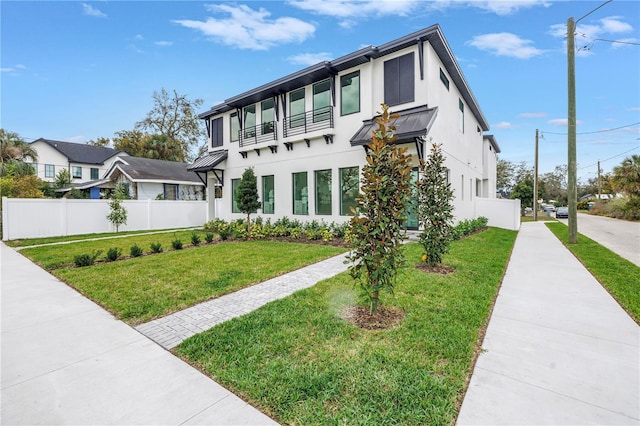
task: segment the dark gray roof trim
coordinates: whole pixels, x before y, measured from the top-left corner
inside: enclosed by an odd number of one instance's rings
[[[496,139],[495,139],[494,135],[486,134],[483,137],[483,139],[485,139],[489,141],[489,142],[493,147],[496,153],[500,153],[501,151]]]
[[[43,142],[49,145],[67,157],[70,162],[101,165],[108,159],[119,154],[126,154],[124,151],[106,147],[94,146],[86,144],[58,141],[41,138],[31,143]]]
[[[187,167],[190,172],[205,172],[209,171],[214,170],[217,165],[223,161],[228,157],[228,150],[218,151],[212,152],[207,155],[196,160],[194,163]]]
[[[416,107],[396,112],[400,115],[390,123],[396,127],[395,134],[398,138],[396,143],[403,143],[414,142],[416,137],[423,137],[427,135],[436,119],[438,111],[438,107],[429,108],[425,104],[424,106]],[[366,145],[372,141],[372,132],[377,128],[376,117],[365,121],[363,125],[354,135],[350,140],[351,146]]]
[[[224,102],[199,115],[200,118],[205,118],[258,102],[265,99],[293,90],[334,75],[339,72],[367,62],[372,58],[382,57],[420,42],[429,41],[451,77],[461,92],[462,96],[466,103],[478,120],[483,130],[488,131],[489,127],[486,119],[482,113],[474,96],[445,38],[439,25],[436,24],[377,47],[369,46],[331,61],[322,62],[228,99]]]

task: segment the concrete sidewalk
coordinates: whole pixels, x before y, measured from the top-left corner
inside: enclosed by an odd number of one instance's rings
[[[479,357],[457,421],[457,425],[640,425],[640,328],[549,230],[543,223],[522,223],[509,265],[499,293],[483,344],[484,351]]]
[[[163,424],[253,425],[276,424],[272,420],[213,381],[122,322],[116,320],[104,310],[3,244],[0,244],[1,292],[1,394],[0,422],[4,425],[69,424]]]

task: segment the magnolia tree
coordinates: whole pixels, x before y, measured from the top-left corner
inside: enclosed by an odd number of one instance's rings
[[[258,196],[257,179],[252,168],[246,168],[240,181],[235,195],[235,199],[239,210],[247,215],[247,235],[250,236],[250,231],[251,221],[250,217],[251,213],[255,213],[261,206]]]
[[[405,262],[401,247],[405,232],[403,224],[406,214],[406,207],[411,194],[411,171],[410,158],[406,148],[399,148],[394,142],[396,138],[393,133],[396,127],[390,125],[391,120],[397,118],[398,114],[390,114],[387,105],[382,104],[382,113],[376,120],[378,127],[373,133],[372,142],[367,145],[366,165],[362,168],[362,179],[361,190],[350,226],[352,246],[347,260],[352,263],[349,269],[352,277],[359,281],[372,313],[377,309],[380,303],[379,294],[382,289],[392,293],[398,270]]]
[[[447,178],[447,170],[445,166],[440,144],[432,143],[430,154],[427,161],[421,160],[420,165],[420,171],[421,177],[418,184],[419,212],[419,219],[422,230],[419,237],[425,252],[422,259],[431,267],[441,263],[443,255],[447,252],[452,238],[453,202],[453,192]]]

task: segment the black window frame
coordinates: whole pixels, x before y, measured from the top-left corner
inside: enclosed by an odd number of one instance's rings
[[[450,84],[449,80],[446,75],[440,67],[439,73],[441,81],[448,91],[450,90]]]
[[[415,55],[413,51],[404,55],[384,61],[384,101],[386,105],[393,106],[415,101]]]
[[[361,110],[361,98],[360,75],[360,71],[359,70],[346,74],[340,77],[340,90],[341,116],[344,116],[360,112]],[[345,107],[344,100],[345,98],[343,88],[351,85],[355,76],[357,76],[358,82],[357,98],[358,97],[357,109],[353,111],[345,112]],[[349,84],[344,84],[347,79],[349,80]]]
[[[211,125],[210,129],[211,135],[211,148],[223,146],[223,118],[219,117],[211,120]]]

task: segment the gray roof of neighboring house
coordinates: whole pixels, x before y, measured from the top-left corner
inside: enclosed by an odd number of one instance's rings
[[[119,157],[105,176],[110,176],[113,170],[119,169],[134,181],[152,181],[175,182],[191,182],[195,185],[203,185],[197,176],[186,168],[190,165],[186,163],[159,160],[129,156]]]
[[[465,78],[439,25],[436,24],[377,47],[371,46],[366,47],[331,61],[325,61],[309,67],[228,99],[222,103],[199,115],[202,119],[248,105],[304,86],[325,78],[335,75],[339,72],[367,62],[372,58],[378,58],[421,42],[428,41],[433,48],[456,85],[460,91],[463,98],[479,122],[484,131],[489,131],[489,126],[468,83]]]
[[[86,144],[58,141],[41,138],[31,143],[43,142],[49,145],[67,157],[70,162],[101,165],[108,159],[116,155],[122,154],[126,154],[124,151],[106,147],[94,146]]]

